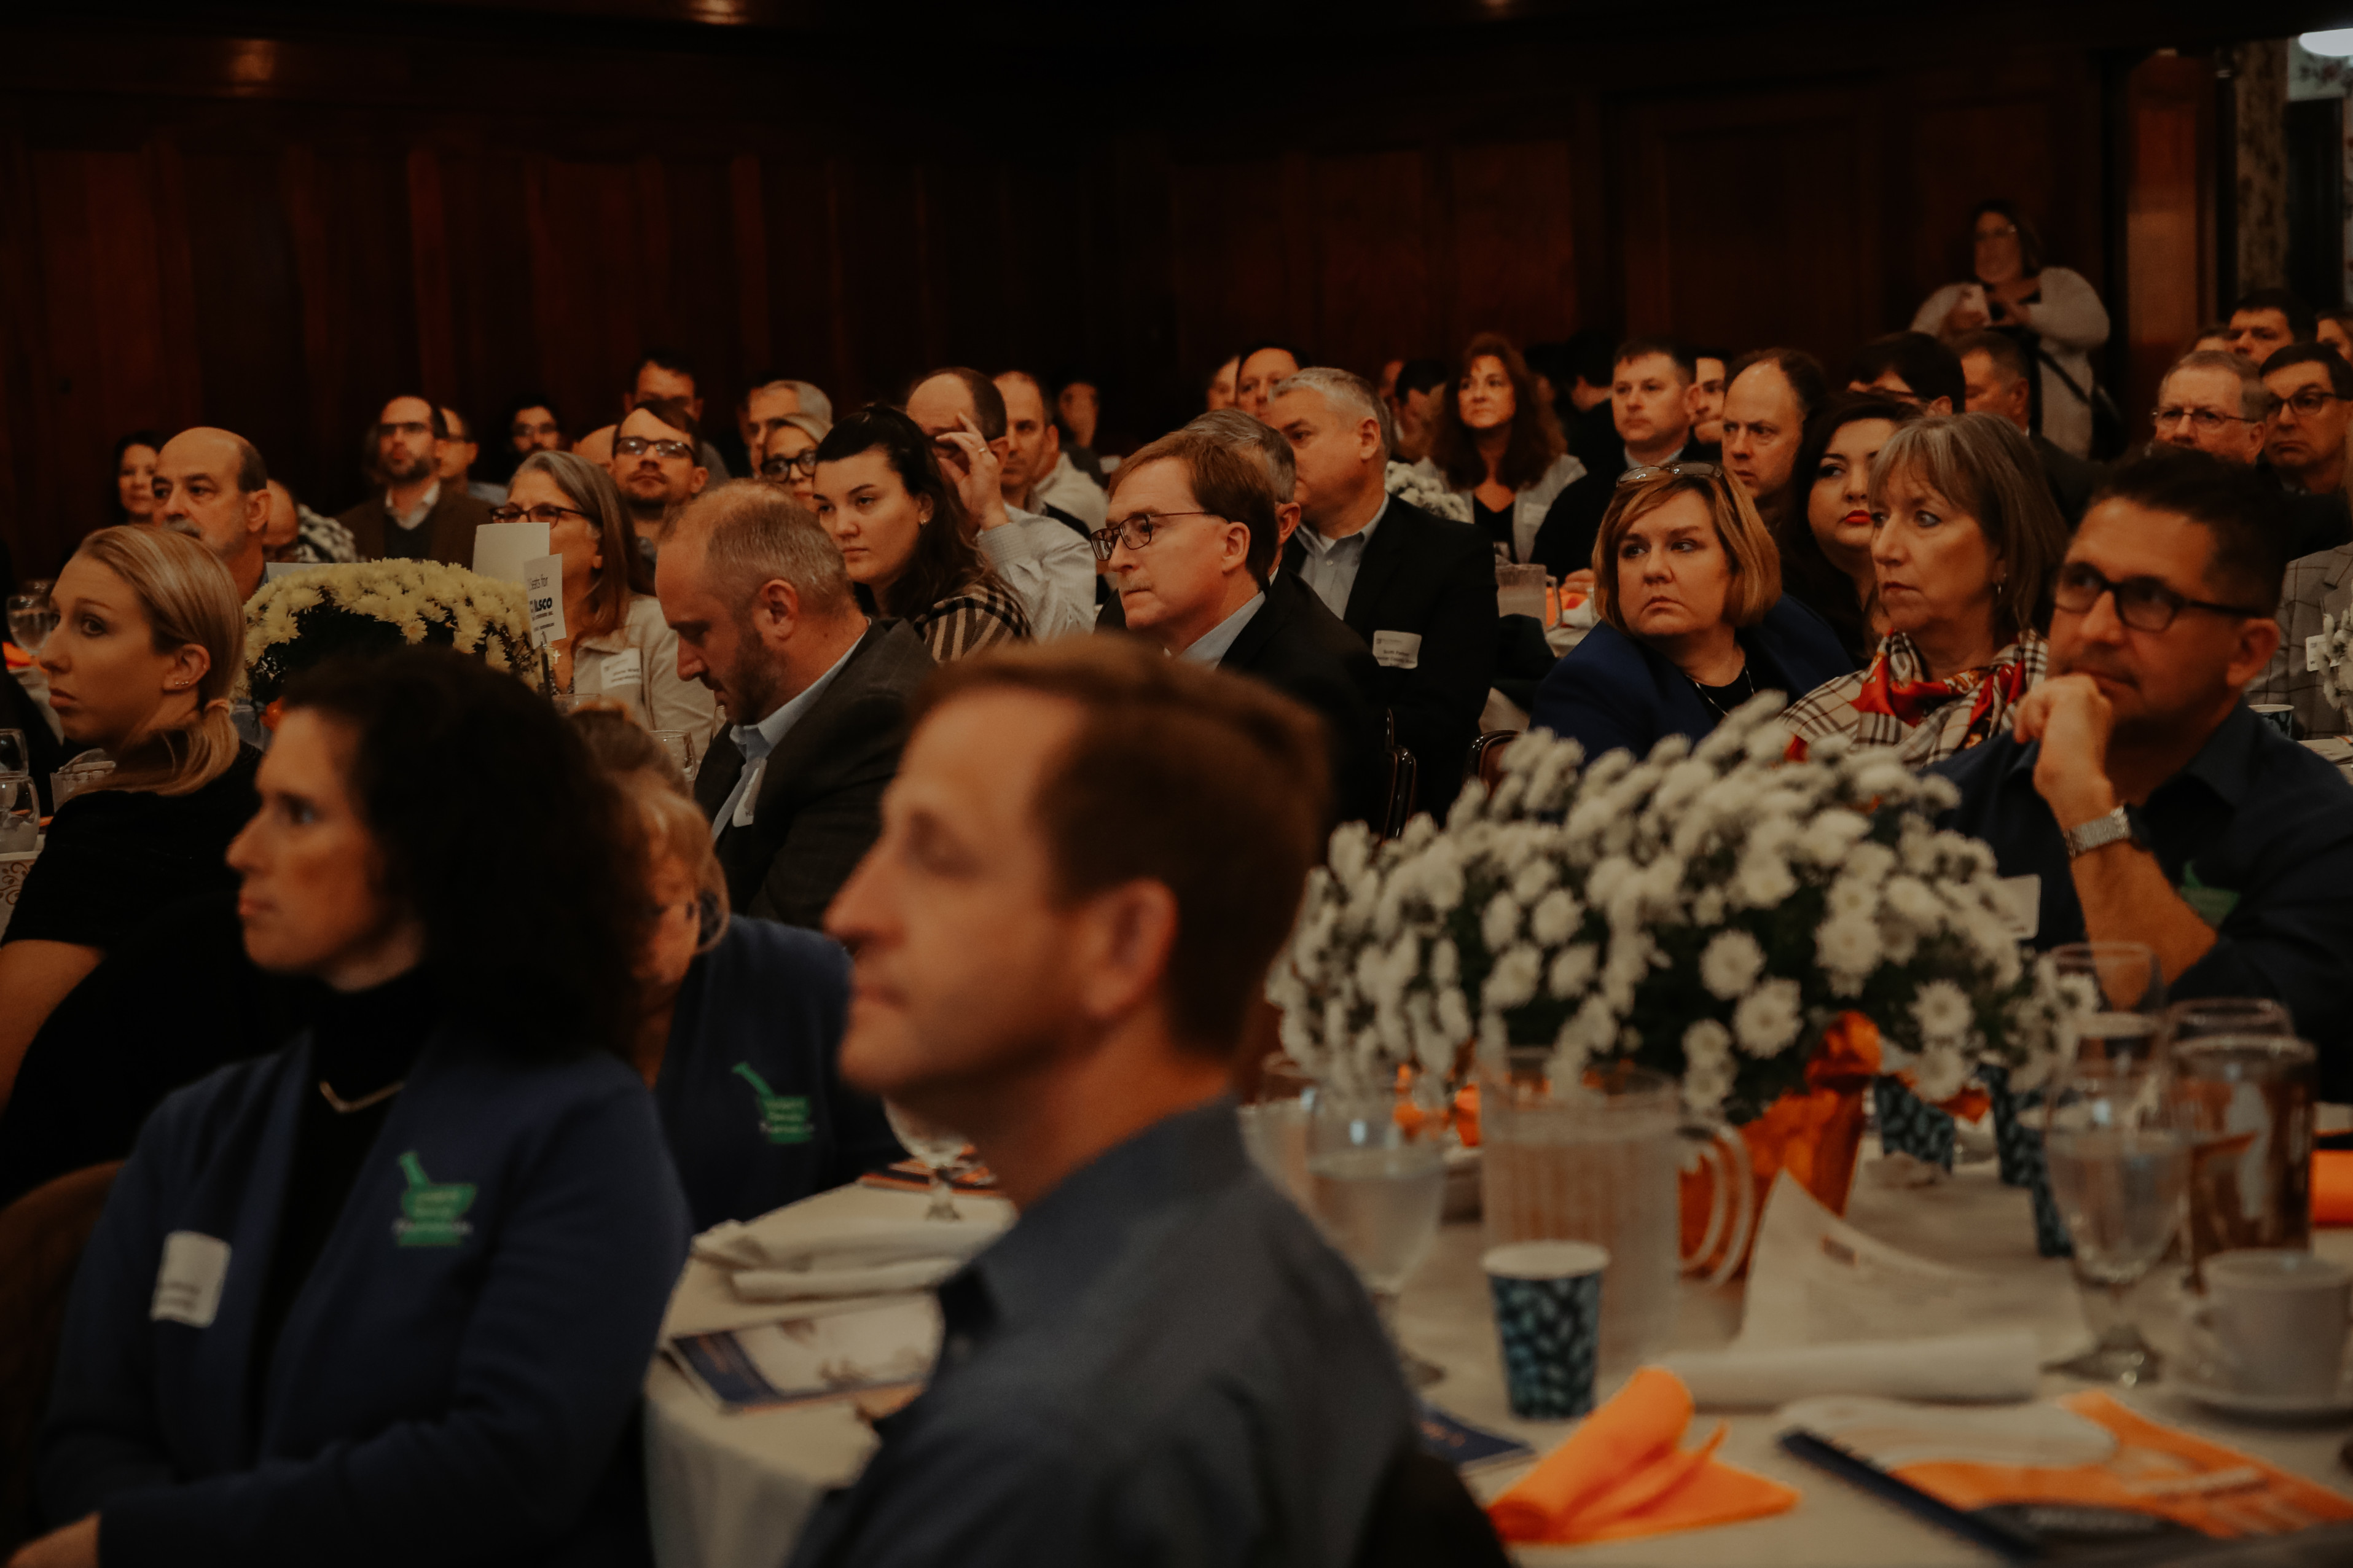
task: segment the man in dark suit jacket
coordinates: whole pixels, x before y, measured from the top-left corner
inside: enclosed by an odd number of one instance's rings
[[[1259,452],[1195,424],[1163,437],[1127,458],[1114,473],[1108,516],[1118,536],[1107,564],[1128,627],[1174,656],[1252,674],[1298,700],[1323,718],[1333,773],[1333,798],[1337,820],[1377,818],[1388,782],[1380,716],[1365,694],[1376,676],[1369,653],[1345,658],[1314,622],[1322,605],[1295,584],[1271,583],[1277,546],[1276,496]]]
[[[1593,546],[1620,477],[1631,467],[1662,465],[1671,461],[1720,462],[1719,448],[1697,442],[1691,433],[1697,411],[1696,361],[1690,349],[1663,337],[1643,337],[1622,343],[1616,353],[1610,408],[1619,443],[1598,461],[1587,458],[1588,473],[1562,490],[1547,511],[1534,542],[1530,556],[1557,578],[1591,568]]]
[[[437,478],[440,458],[451,437],[442,411],[422,396],[404,395],[392,398],[383,408],[375,432],[375,467],[386,488],[347,509],[337,520],[350,531],[361,559],[404,558],[434,560],[466,567],[472,563],[475,529],[490,521],[490,507],[458,482],[444,486]]]
[[[1966,335],[1953,345],[1963,369],[1967,412],[1989,413],[2009,420],[2022,432],[2027,433],[2055,504],[2071,530],[2079,523],[2106,470],[2100,465],[2065,451],[2031,429],[2031,388],[2024,350],[2010,333],[1988,330]]]
[[[1418,759],[1416,808],[1442,816],[1459,792],[1464,762],[1492,682],[1499,622],[1493,548],[1478,529],[1431,516],[1385,492],[1388,449],[1372,389],[1350,373],[1317,366],[1280,384],[1266,411],[1269,425],[1290,440],[1303,522],[1286,545],[1282,580],[1297,580],[1368,647],[1378,671],[1377,700],[1394,718],[1398,742]]]
[[[880,798],[896,772],[910,699],[934,665],[922,639],[901,621],[869,622],[859,607],[834,542],[787,492],[758,481],[736,481],[705,492],[688,503],[669,528],[657,561],[657,589],[666,620],[680,638],[680,671],[712,689],[736,722],[714,739],[696,781],[696,798],[719,828],[714,843],[733,907],[745,914],[812,928],[880,832]]]

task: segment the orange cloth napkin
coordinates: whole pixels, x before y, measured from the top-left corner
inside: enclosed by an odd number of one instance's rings
[[[2353,1151],[2323,1150],[2315,1152],[2311,1174],[2311,1212],[2314,1224],[2324,1226],[2353,1226]]]
[[[1681,1379],[1661,1367],[1640,1368],[1620,1394],[1593,1412],[1550,1454],[1488,1508],[1497,1532],[1508,1542],[1574,1542],[1625,1539],[1733,1522],[1786,1511],[1800,1496],[1789,1488],[1714,1458],[1727,1428],[1722,1424],[1694,1449],[1681,1447],[1694,1407]]]

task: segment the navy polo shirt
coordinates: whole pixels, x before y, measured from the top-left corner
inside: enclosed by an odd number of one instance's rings
[[[2145,806],[2130,808],[2138,839],[2155,852],[2168,880],[2217,932],[2216,945],[2168,986],[2169,998],[2239,996],[2276,998],[2290,1009],[2300,1034],[2320,1048],[2321,1094],[2331,1100],[2353,1097],[2353,787],[2334,766],[2263,722],[2242,703],[2221,724],[2186,768],[2155,790]],[[2041,880],[2038,949],[2086,940],[2084,924],[2060,827],[2032,782],[2040,747],[2005,733],[1936,765],[1962,792],[1962,801],[1940,824],[1989,843],[2004,876],[2037,875]]]

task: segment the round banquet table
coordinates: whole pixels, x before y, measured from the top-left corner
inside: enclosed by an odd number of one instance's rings
[[[656,1557],[662,1568],[774,1568],[784,1563],[819,1496],[855,1477],[876,1440],[846,1400],[767,1412],[723,1415],[669,1363],[657,1360],[647,1384],[647,1464]],[[1730,1425],[1721,1458],[1797,1488],[1802,1500],[1788,1512],[1761,1521],[1624,1542],[1514,1550],[1519,1563],[1598,1568],[1740,1563],[1746,1568],[1970,1568],[2000,1561],[1781,1451],[1773,1412],[1701,1413],[1694,1420],[1694,1439],[1721,1418]],[[1517,1421],[1510,1415],[1480,1256],[1480,1222],[1450,1221],[1401,1296],[1398,1333],[1408,1348],[1445,1370],[1445,1379],[1422,1392],[1431,1403],[1470,1422],[1517,1436],[1543,1454],[1574,1424]],[[2035,1256],[2027,1194],[2000,1185],[1989,1164],[1968,1167],[1937,1186],[1897,1190],[1873,1179],[1868,1144],[1845,1217],[1860,1230],[1906,1251],[1960,1268],[2032,1272],[2055,1292],[2073,1289],[2068,1265]],[[2221,1416],[2158,1384],[2112,1393],[2132,1408],[2348,1492],[2353,1483],[2336,1458],[2353,1424],[2263,1426]],[[778,1304],[737,1301],[720,1269],[692,1261],[675,1293],[664,1334],[739,1326],[779,1315]],[[1651,1352],[1722,1349],[1739,1329],[1741,1290],[1684,1286],[1673,1330]],[[919,1219],[923,1195],[852,1186],[810,1198],[795,1209],[817,1218]],[[2143,1327],[2161,1351],[2178,1340],[2158,1300],[2171,1286],[2160,1269],[2137,1292]],[[2353,1230],[2316,1231],[2317,1252],[2353,1264]],[[1525,1468],[1475,1476],[1472,1489],[1492,1500]],[[2046,1373],[2045,1396],[2093,1385]],[[1604,1398],[1630,1368],[1604,1370]],[[958,1195],[959,1206],[997,1202]]]

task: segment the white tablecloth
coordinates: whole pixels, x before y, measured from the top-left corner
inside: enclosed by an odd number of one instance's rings
[[[874,1440],[848,1403],[724,1416],[667,1363],[657,1363],[648,1383],[647,1452],[656,1556],[662,1568],[774,1568],[784,1562],[821,1491],[856,1475]],[[1883,1568],[1991,1564],[1999,1560],[1781,1452],[1778,1418],[1764,1413],[1734,1415],[1721,1458],[1798,1488],[1803,1500],[1787,1514],[1739,1525],[1580,1548],[1525,1548],[1516,1555],[1527,1564],[1574,1563],[1578,1568],[1741,1564],[1745,1568]],[[1425,1393],[1433,1403],[1477,1424],[1519,1435],[1541,1453],[1557,1442],[1571,1424],[1514,1421],[1508,1412],[1475,1221],[1448,1224],[1402,1295],[1400,1337],[1449,1375]],[[1859,1178],[1846,1216],[1862,1230],[1901,1247],[1955,1266],[2037,1272],[2055,1292],[2073,1289],[2067,1264],[2035,1257],[2027,1194],[1998,1184],[1989,1165],[1968,1169],[1941,1186],[1899,1192]],[[2116,1394],[2137,1409],[2346,1491],[2353,1489],[2335,1456],[2353,1424],[2273,1427],[2229,1420],[2167,1392],[2161,1384]],[[673,1300],[666,1332],[704,1331],[761,1321],[776,1309],[735,1301],[718,1270],[692,1262]],[[1722,1348],[1739,1327],[1739,1288],[1711,1291],[1686,1286],[1673,1331],[1655,1352]],[[813,1216],[920,1217],[923,1196],[852,1187],[810,1199],[799,1208]],[[2162,1351],[2173,1329],[2159,1305],[2171,1282],[2155,1277],[2142,1288],[2142,1321]],[[2353,1231],[2320,1231],[2317,1251],[2353,1263]],[[1492,1498],[1517,1476],[1509,1470],[1473,1482],[1482,1498]],[[2087,1385],[2046,1373],[2046,1395]],[[1704,1433],[1718,1417],[1704,1411],[1694,1425]],[[1605,1395],[1624,1373],[1605,1374]]]

